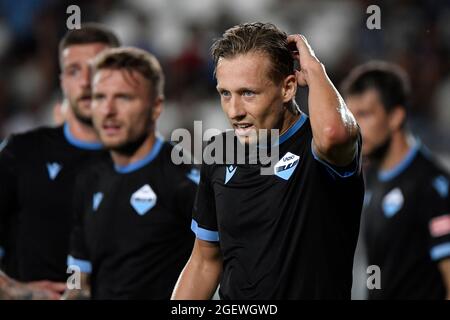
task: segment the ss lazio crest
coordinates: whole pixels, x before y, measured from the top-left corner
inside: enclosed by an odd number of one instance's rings
[[[288,180],[292,175],[299,162],[300,157],[296,155],[289,152],[287,152],[277,163],[274,168],[274,174],[281,178],[285,180]]]
[[[383,210],[384,214],[387,218],[390,218],[394,216],[403,206],[404,202],[404,198],[402,193],[400,189],[396,188],[391,191],[383,198],[382,205]]]
[[[155,206],[157,200],[157,196],[150,186],[146,184],[134,193],[132,195],[130,199],[130,203],[137,213],[137,214],[142,216]]]

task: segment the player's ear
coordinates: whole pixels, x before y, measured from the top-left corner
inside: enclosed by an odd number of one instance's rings
[[[295,75],[291,75],[287,76],[284,80],[282,85],[282,89],[283,103],[286,103],[292,100],[295,96],[297,88],[297,81]]]
[[[164,98],[163,96],[158,96],[153,102],[152,109],[151,107],[152,117],[152,121],[155,123],[158,119],[162,111],[163,106]]]
[[[397,130],[401,128],[405,122],[406,114],[405,108],[401,106],[395,106],[389,113],[389,125],[392,131],[393,130]]]

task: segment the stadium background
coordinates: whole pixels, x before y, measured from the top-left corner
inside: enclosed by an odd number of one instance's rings
[[[445,166],[450,167],[450,1],[439,0],[423,1],[404,0],[400,1],[262,0],[148,0],[111,1],[107,0],[85,1],[47,0],[0,0],[0,141],[11,133],[20,132],[42,125],[54,125],[53,106],[61,100],[57,51],[58,41],[66,31],[67,6],[75,4],[81,7],[81,22],[95,21],[104,23],[117,32],[123,44],[141,47],[154,53],[161,60],[166,76],[166,99],[165,109],[159,123],[159,130],[168,140],[173,129],[181,127],[192,130],[194,120],[203,120],[203,128],[229,128],[222,114],[213,76],[213,64],[209,56],[209,48],[214,38],[219,36],[225,29],[240,22],[251,21],[272,22],[289,33],[302,33],[307,37],[319,58],[324,63],[333,82],[338,85],[351,68],[370,59],[383,59],[400,64],[409,73],[412,83],[412,100],[409,124],[416,134],[440,159]],[[370,30],[366,27],[367,7],[375,3],[381,7],[381,30]],[[357,284],[354,291],[354,298],[363,298],[364,269],[355,270]],[[302,108],[307,109],[304,90],[300,90],[298,99]]]

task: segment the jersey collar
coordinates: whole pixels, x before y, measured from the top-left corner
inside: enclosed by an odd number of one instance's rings
[[[281,144],[287,140],[291,137],[300,129],[307,119],[309,117],[304,113],[302,113],[300,117],[287,131],[280,135],[279,140],[279,144]]]
[[[122,166],[115,164],[114,167],[116,171],[117,172],[123,174],[129,173],[137,170],[152,162],[159,153],[163,145],[163,140],[162,138],[157,136],[155,140],[155,142],[150,151],[145,157],[139,160],[134,162],[127,165]]]
[[[297,121],[290,127],[287,131],[280,135],[278,141],[275,141],[275,143],[271,144],[271,147],[278,146],[289,139],[291,137],[301,128],[308,118],[308,116],[304,113],[303,112]],[[258,145],[258,148],[265,149],[268,147],[264,145]],[[271,142],[273,141],[272,139]]]
[[[101,150],[103,146],[100,142],[89,142],[78,139],[71,133],[69,126],[70,125],[66,122],[64,125],[64,135],[66,139],[69,143],[70,144],[80,149],[89,150]]]
[[[385,182],[391,180],[396,177],[409,167],[415,158],[420,149],[420,143],[416,142],[410,149],[404,158],[393,168],[389,170],[385,170],[381,171],[378,172],[378,178],[380,181]]]

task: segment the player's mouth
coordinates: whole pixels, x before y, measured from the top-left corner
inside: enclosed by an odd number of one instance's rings
[[[246,136],[250,135],[250,133],[255,132],[256,128],[253,124],[249,123],[234,123],[233,125],[236,135],[241,136]]]
[[[92,95],[90,94],[85,94],[81,96],[78,100],[79,102],[90,103],[92,98]]]
[[[109,136],[116,135],[120,130],[122,126],[121,125],[117,123],[113,123],[109,122],[110,123],[104,123],[102,126],[102,128],[106,135]]]

